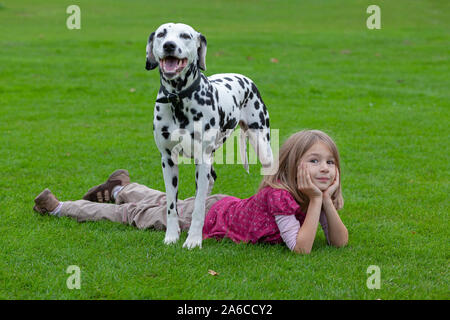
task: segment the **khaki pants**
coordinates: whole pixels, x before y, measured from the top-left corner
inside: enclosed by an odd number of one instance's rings
[[[72,201],[64,201],[59,215],[75,218],[78,222],[103,220],[102,219],[133,225],[140,229],[144,229],[153,228],[157,230],[166,230],[166,196],[163,192],[151,189],[143,185],[136,183],[131,183],[123,188],[118,194],[114,204],[92,202],[84,200]],[[190,225],[194,206],[195,196],[184,200],[177,200],[177,209],[179,217],[179,222],[181,230],[188,230]],[[206,197],[206,214],[214,203],[228,195],[216,194]]]

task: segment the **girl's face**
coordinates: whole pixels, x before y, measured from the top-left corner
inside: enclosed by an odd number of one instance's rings
[[[337,169],[335,163],[335,159],[332,153],[326,144],[322,142],[317,142],[308,150],[306,152],[301,159],[299,163],[306,163],[306,167],[309,172],[312,181],[321,191],[325,191],[334,181],[336,174]]]

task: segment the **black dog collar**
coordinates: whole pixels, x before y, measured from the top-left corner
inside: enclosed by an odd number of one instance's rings
[[[161,86],[161,90],[166,95],[156,100],[156,102],[161,103],[171,103],[174,105],[180,102],[184,98],[191,95],[197,88],[199,85],[201,80],[201,76],[198,76],[196,80],[194,81],[190,87],[177,93],[171,93],[166,90],[164,86]]]

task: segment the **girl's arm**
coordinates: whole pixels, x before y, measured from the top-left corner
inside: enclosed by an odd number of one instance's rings
[[[321,190],[313,184],[304,164],[301,165],[298,171],[297,180],[299,190],[309,198],[309,203],[306,217],[297,235],[297,240],[294,249],[296,253],[306,254],[310,253],[313,245],[317,230],[318,223],[322,206],[322,198],[323,196]]]
[[[297,235],[297,240],[294,249],[296,253],[306,254],[310,253],[314,242],[317,230],[322,204],[322,198],[320,197],[310,198],[310,200],[306,216],[303,225],[301,225],[300,229]]]
[[[330,244],[337,247],[341,247],[347,245],[348,241],[348,233],[347,229],[341,220],[336,209],[335,208],[331,198],[324,197],[322,203],[325,213],[327,219],[328,227],[328,235]]]
[[[338,247],[346,246],[348,242],[348,233],[347,229],[340,218],[331,198],[331,196],[335,191],[339,185],[340,182],[339,177],[339,173],[337,170],[335,181],[327,190],[323,192],[322,205],[327,219],[328,229],[328,237],[331,245]]]

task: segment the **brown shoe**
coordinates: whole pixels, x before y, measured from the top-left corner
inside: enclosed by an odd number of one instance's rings
[[[34,199],[35,205],[33,209],[41,214],[44,214],[49,213],[56,209],[60,202],[48,188],[47,188],[43,191]]]
[[[92,187],[83,197],[83,199],[88,201],[104,203],[113,202],[112,196],[112,192],[115,186],[125,186],[130,183],[130,179],[128,171],[123,169],[120,169],[113,172],[105,183]]]

